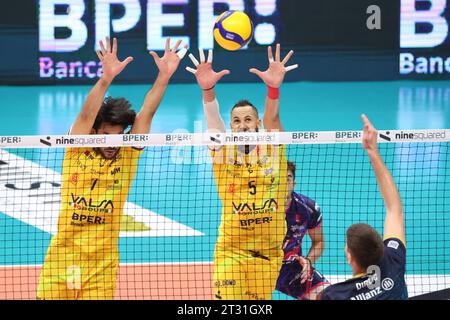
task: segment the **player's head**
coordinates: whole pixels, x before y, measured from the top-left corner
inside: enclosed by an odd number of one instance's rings
[[[93,126],[92,133],[95,134],[123,134],[128,127],[133,125],[136,117],[136,112],[131,109],[131,104],[124,98],[116,98],[107,97],[104,101],[98,113]],[[108,147],[106,148],[99,148],[101,154],[108,159],[113,158],[120,149],[117,147]]]
[[[288,160],[287,165],[288,174],[287,172],[288,191],[288,197],[290,197],[295,187],[295,182],[296,166],[294,162],[289,161]]]
[[[230,125],[232,132],[258,132],[261,125],[261,121],[259,117],[257,108],[250,102],[247,100],[239,100],[233,107],[231,111],[231,121]]]
[[[368,224],[358,223],[359,224],[354,224],[348,228],[346,238],[346,244],[345,251],[348,263],[349,263],[355,273],[366,272],[368,267],[374,265],[378,265],[382,260],[384,252],[384,247],[382,239],[378,232]]]

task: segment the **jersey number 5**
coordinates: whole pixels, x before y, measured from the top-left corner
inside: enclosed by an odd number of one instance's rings
[[[256,185],[254,179],[253,181],[249,181],[248,185],[250,190],[250,194],[252,195],[256,195]]]

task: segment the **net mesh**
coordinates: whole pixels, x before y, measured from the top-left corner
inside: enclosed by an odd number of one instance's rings
[[[117,137],[121,143],[108,141],[85,141],[80,145],[70,137],[60,137],[60,145],[54,137],[23,137],[0,146],[0,211],[0,299],[73,298],[102,299],[212,299],[232,287],[237,273],[254,273],[253,287],[275,299],[296,299],[274,289],[280,265],[255,266],[238,252],[232,257],[219,254],[218,241],[224,203],[220,197],[210,149],[211,142],[198,142],[190,135],[184,137],[180,135],[178,140],[171,136],[133,140]],[[383,234],[385,209],[370,162],[360,144],[360,132],[348,139],[336,139],[338,133],[332,133],[333,139],[322,139],[314,134],[298,139],[295,133],[285,133],[286,139],[275,142],[262,139],[264,146],[275,147],[286,145],[286,159],[296,164],[294,191],[312,199],[321,207],[324,251],[314,266],[332,284],[352,277],[344,252],[346,230],[353,223],[362,222],[370,224]],[[450,287],[450,163],[448,130],[438,139],[400,139],[380,140],[380,152],[396,182],[403,201],[406,223],[407,258],[406,263],[406,280],[410,297],[416,296]],[[252,168],[234,165],[236,175],[232,182],[225,180],[227,197],[242,200],[232,204],[239,215],[246,210],[242,205],[250,200],[236,181],[245,180],[246,193],[256,192],[252,210],[262,214],[258,221],[257,213],[245,217],[251,227],[279,238],[280,230],[275,230],[275,223],[262,219],[267,215],[279,213],[281,205],[274,209],[260,197],[260,179],[252,185],[246,175]],[[114,146],[121,146],[119,159],[105,160],[98,148]],[[218,264],[225,266],[225,276],[218,284],[213,273]],[[302,255],[308,254],[312,242],[306,231],[302,245]],[[228,150],[235,150],[247,140],[220,139],[228,142]],[[260,261],[277,256],[272,250],[260,250]],[[245,231],[236,231],[231,238],[248,237]],[[278,188],[270,197],[281,199]],[[233,246],[233,241],[219,242],[222,246]],[[273,172],[264,172],[270,178],[277,177]],[[261,164],[261,170],[271,169]],[[154,142],[163,137],[164,143]]]

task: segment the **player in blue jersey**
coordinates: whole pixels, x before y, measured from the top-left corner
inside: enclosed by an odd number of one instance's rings
[[[288,161],[288,173],[287,177],[288,185],[288,199],[286,205],[286,211],[287,233],[283,244],[284,256],[283,262],[277,282],[277,290],[297,299],[313,300],[317,299],[320,294],[330,283],[317,271],[312,267],[315,263],[322,255],[325,243],[324,240],[322,222],[322,214],[319,207],[315,201],[303,195],[294,192],[295,184],[295,175],[296,167],[293,162]],[[302,254],[302,241],[307,232],[312,242],[307,257]]]
[[[384,200],[386,209],[386,215],[384,227],[384,242],[378,233],[370,226],[366,224],[354,224],[347,230],[345,252],[348,262],[352,269],[353,278],[344,282],[329,286],[323,292],[321,298],[325,300],[370,300],[393,299],[408,299],[408,294],[405,279],[405,273],[406,257],[404,217],[401,199],[395,183],[380,155],[377,145],[377,132],[365,115],[363,115],[364,126],[363,137],[363,146],[368,155],[378,183],[379,188]]]

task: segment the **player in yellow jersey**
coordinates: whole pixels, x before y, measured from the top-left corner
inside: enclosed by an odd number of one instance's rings
[[[287,197],[287,163],[285,146],[247,145],[249,146],[216,148],[212,153],[214,174],[218,191],[223,207],[220,228],[214,254],[214,295],[216,299],[234,299],[239,300],[270,299],[275,287],[283,257],[282,243],[286,234],[285,205]],[[280,58],[280,45],[277,45],[275,60],[270,46],[268,50],[270,68],[264,72],[254,69],[249,70],[261,78],[268,87],[269,92],[267,98],[263,122],[266,131],[283,131],[279,115],[279,89],[287,71],[294,69],[298,66],[284,67],[294,52],[289,53],[282,62]],[[216,84],[224,75],[229,74],[228,69],[217,73],[212,69],[212,50],[209,51],[208,60],[205,60],[204,52],[200,49],[200,63],[191,53],[190,57],[197,69],[187,67],[188,71],[195,74],[198,83],[203,92],[203,101],[208,130],[216,130],[225,133],[225,124],[221,118],[214,88]],[[230,128],[234,132],[258,132],[262,126],[257,109],[248,100],[241,100],[232,108]]]
[[[52,238],[40,276],[37,295],[37,299],[114,299],[119,262],[118,241],[123,210],[142,150],[134,148],[112,148],[71,148],[66,150],[63,164],[61,206],[57,234]],[[167,40],[164,56],[160,59],[155,52],[151,53],[160,72],[151,90],[147,93],[140,112],[136,115],[128,101],[123,98],[104,98],[107,90],[116,76],[120,74],[133,59],[129,57],[122,61],[117,58],[117,40],[113,38],[113,44],[107,37],[106,46],[100,41],[101,50],[97,54],[103,65],[103,74],[88,95],[82,109],[70,131],[70,135],[105,134],[123,134],[130,125],[132,134],[144,134],[149,132],[153,117],[162,99],[171,77],[177,69],[180,61],[186,52],[186,47],[177,52],[182,41],[177,42],[174,48],[170,50],[170,39]]]

